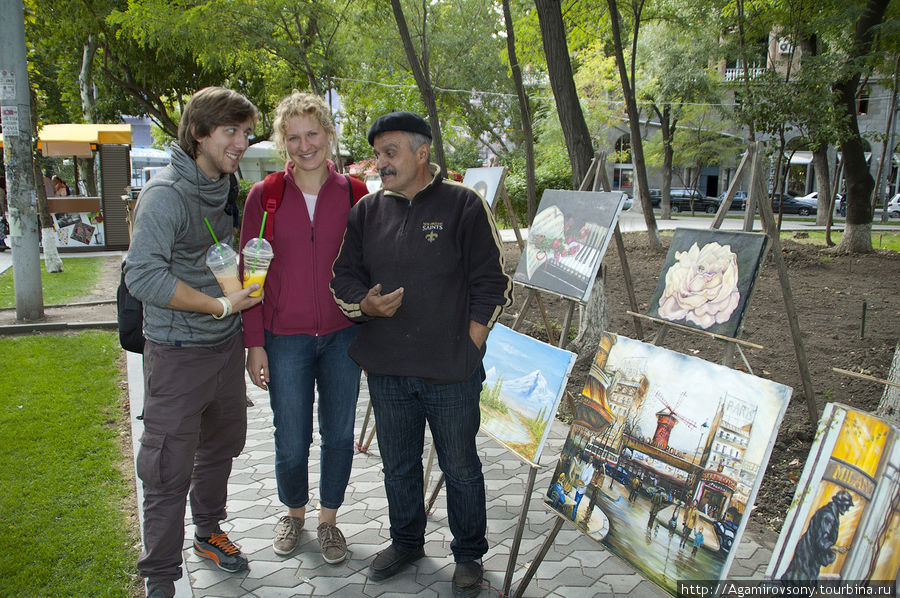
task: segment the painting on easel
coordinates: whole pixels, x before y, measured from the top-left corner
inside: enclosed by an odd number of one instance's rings
[[[497,323],[488,338],[486,355],[483,360],[486,376],[481,394],[481,429],[510,450],[531,463],[537,463],[575,360],[575,354],[552,346]]]
[[[493,211],[499,191],[505,177],[506,167],[479,167],[477,168],[470,168],[466,170],[462,183],[476,190],[485,200]]]
[[[650,301],[648,315],[713,333],[735,338],[741,329],[743,314],[757,277],[760,263],[766,247],[767,238],[764,234],[714,230],[676,229],[654,295]]]
[[[545,498],[545,504],[669,593],[677,596],[679,580],[716,580],[726,576],[754,501],[791,393],[789,387],[693,357],[604,332],[584,389]]]
[[[828,403],[825,409],[796,491],[766,572],[766,577],[781,580],[841,580],[890,581],[894,588],[900,573],[900,430],[875,416],[843,405]]]
[[[582,302],[587,302],[598,271],[626,197],[623,193],[545,190],[536,215],[530,227],[525,249],[514,276],[514,281],[529,287],[550,292]]]

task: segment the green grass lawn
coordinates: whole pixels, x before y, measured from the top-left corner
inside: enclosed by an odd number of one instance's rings
[[[0,596],[42,597],[73,596],[133,596],[140,583],[136,577],[137,537],[127,522],[127,500],[134,487],[119,468],[130,465],[130,457],[123,457],[120,432],[122,393],[117,363],[121,353],[115,332],[85,332],[77,334],[0,337],[0,364],[4,364],[0,382],[0,546],[4,547],[0,568]]]
[[[59,273],[48,274],[42,265],[41,272],[44,305],[51,305],[69,302],[86,294],[89,290],[94,288],[99,280],[104,262],[108,258],[100,257],[93,258],[63,258],[63,272]],[[13,272],[11,268],[0,275],[0,308],[9,308],[15,306]]]
[[[875,230],[871,233],[872,241],[872,245],[874,249],[885,249],[895,251],[900,251],[900,233],[886,232]],[[803,237],[794,237],[795,233],[800,231],[784,231],[780,234],[782,239],[790,239],[797,242],[826,246],[824,231],[814,230],[816,231],[802,231],[809,236]],[[838,244],[842,237],[842,232],[838,231],[832,231],[831,236],[832,243]]]

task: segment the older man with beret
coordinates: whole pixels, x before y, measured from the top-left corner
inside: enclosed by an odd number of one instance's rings
[[[482,360],[489,331],[511,299],[511,279],[504,273],[500,239],[488,206],[474,190],[444,178],[430,159],[431,128],[423,118],[410,112],[395,112],[376,118],[368,134],[384,189],[365,197],[351,211],[342,249],[335,263],[332,290],[337,303],[348,317],[362,324],[348,354],[368,373],[368,384],[374,408],[388,500],[391,542],[371,563],[369,577],[374,580],[386,579],[424,555],[425,516],[422,460],[425,421],[429,425],[447,488],[448,521],[453,538],[450,546],[456,565],[452,583],[455,596],[477,595],[483,574],[481,559],[487,551],[485,491],[481,463],[476,450],[476,436],[480,423],[479,397],[484,375]]]

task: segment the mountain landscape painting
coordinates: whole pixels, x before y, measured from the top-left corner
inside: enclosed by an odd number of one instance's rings
[[[528,462],[537,463],[576,357],[573,353],[557,348],[497,323],[489,335],[486,354],[483,361],[486,375],[481,394],[481,429],[496,440]]]

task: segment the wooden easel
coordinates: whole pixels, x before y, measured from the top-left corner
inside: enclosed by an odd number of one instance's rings
[[[603,191],[610,192],[610,186],[605,169],[606,152],[597,152],[594,157],[579,187],[578,191],[600,191],[602,186]],[[632,311],[637,311],[637,304],[630,269],[628,263],[621,231],[617,220],[614,228],[613,235],[617,247],[630,306]],[[545,311],[541,308],[542,317],[547,330],[550,343],[564,348],[576,305],[584,304],[568,297],[560,297],[568,302],[568,306],[561,328],[560,339],[556,341]],[[540,302],[540,291],[527,286],[528,293],[511,328],[515,331],[519,329],[532,299],[536,299]],[[643,335],[642,325],[639,318],[634,318],[635,326],[639,336]],[[524,252],[524,242],[518,237],[520,244],[520,249]],[[507,208],[511,213],[511,206],[507,203]]]
[[[788,318],[806,396],[810,419],[814,426],[818,420],[814,393],[809,375],[808,364],[800,333],[788,277],[783,261],[780,239],[772,211],[771,205],[765,192],[762,163],[762,143],[758,142],[751,145],[745,153],[710,229],[719,229],[734,197],[737,185],[749,161],[751,165],[751,186],[745,213],[744,231],[752,231],[755,210],[757,205],[779,275]],[[752,372],[740,346],[764,348],[736,338],[710,333],[637,313],[633,307],[628,313],[634,317],[650,320],[661,325],[653,344],[660,343],[669,327],[707,335],[728,343],[723,358],[723,362],[733,357],[733,351],[737,348],[747,368]],[[563,526],[564,516],[555,512],[556,520],[512,597],[521,597]]]
[[[787,270],[784,264],[779,233],[765,188],[762,160],[763,143],[759,142],[751,145],[744,154],[709,230],[719,230],[729,209],[740,181],[749,164],[750,170],[750,191],[745,212],[743,230],[748,232],[753,230],[754,215],[758,206],[762,228],[770,241],[766,251],[771,251],[778,272],[793,342],[806,398],[810,422],[815,425],[818,420],[818,411],[815,404],[815,395],[810,376],[808,362],[801,336]],[[662,342],[668,327],[716,338],[726,343],[721,364],[731,367],[735,350],[738,352],[747,370],[753,373],[741,346],[759,349],[764,347],[735,338],[722,336],[641,314],[627,312],[631,315],[652,321],[661,326],[652,342],[655,346]]]

